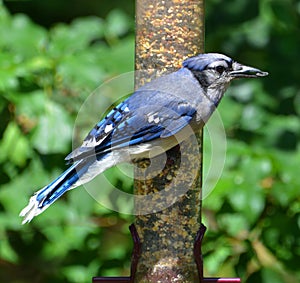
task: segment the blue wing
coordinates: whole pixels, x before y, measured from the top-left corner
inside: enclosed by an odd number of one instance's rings
[[[83,142],[82,146],[76,149],[66,157],[66,161],[71,162],[85,158],[89,156],[96,155],[98,159],[104,154],[114,150],[129,146],[136,145],[151,141],[158,138],[166,138],[174,135],[187,125],[192,119],[196,111],[195,107],[186,101],[177,97],[157,91],[144,91],[137,92],[114,108],[108,113],[106,117],[97,124],[89,133]],[[162,105],[160,101],[164,102]]]

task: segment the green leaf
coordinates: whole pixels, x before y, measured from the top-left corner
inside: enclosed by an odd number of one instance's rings
[[[90,92],[94,89],[101,84],[105,76],[102,65],[95,63],[99,60],[97,56],[95,56],[95,52],[88,51],[84,51],[77,54],[71,54],[67,55],[61,60],[57,67],[57,74],[61,79],[65,85],[72,85],[73,89],[79,88],[87,90]]]
[[[40,116],[44,114],[44,106],[47,100],[46,96],[44,92],[40,90],[36,90],[38,91],[28,92],[29,93],[11,92],[7,94],[6,93],[7,100],[8,99],[14,103],[16,107],[16,111],[17,115],[21,115],[26,116],[31,119],[36,119],[40,117]]]
[[[224,262],[226,262],[226,261],[231,254],[232,251],[230,247],[228,246],[223,246],[218,246],[218,250],[217,248],[212,254],[206,256],[205,259],[205,265],[207,269],[209,274],[213,274],[214,275],[218,274],[218,271]]]
[[[85,265],[74,265],[66,267],[65,266],[62,270],[62,273],[67,277],[70,282],[79,283],[84,282],[88,282],[90,279],[90,274],[96,274],[98,267],[95,262],[93,265],[83,266]]]
[[[81,51],[88,48],[92,41],[102,39],[104,30],[103,22],[100,18],[94,17],[87,17],[89,18],[78,19],[74,20],[70,26],[63,24],[59,24],[54,27],[50,32],[51,40],[49,48],[49,53],[55,57],[59,57],[76,53],[76,52]]]
[[[31,152],[29,144],[27,138],[23,134],[15,122],[10,122],[7,127],[4,133],[3,138],[0,144],[1,149],[0,154],[0,163],[7,159],[17,166],[25,166],[26,160],[29,156]]]
[[[230,236],[235,237],[239,237],[239,235],[244,236],[245,233],[247,235],[249,228],[249,222],[245,217],[243,214],[231,213],[223,213],[225,214],[221,214],[218,218],[218,222],[221,229],[226,231]]]
[[[0,36],[3,43],[2,45],[6,46],[13,50],[17,54],[18,54],[20,59],[28,58],[32,56],[36,55],[37,52],[41,52],[45,45],[47,41],[47,35],[45,29],[32,23],[28,16],[21,14],[17,14],[10,21],[6,21],[4,25],[0,25]]]
[[[64,153],[70,148],[70,144],[72,132],[72,121],[67,111],[60,105],[50,100],[46,100],[44,107],[44,115],[41,116],[34,134],[32,140],[34,147],[44,154],[55,153]]]
[[[111,11],[108,15],[106,19],[106,26],[105,33],[106,37],[111,38],[116,38],[123,35],[128,31],[130,27],[131,21],[126,15],[125,13],[120,10],[115,10]]]

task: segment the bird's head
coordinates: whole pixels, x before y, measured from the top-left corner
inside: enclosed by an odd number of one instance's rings
[[[263,77],[268,75],[268,73],[252,67],[240,64],[229,57],[222,54],[214,53],[208,53],[202,54],[189,58],[183,62],[183,66],[191,71],[197,79],[208,96],[215,104],[219,104],[218,103],[225,92],[231,81],[238,78],[250,78]]]

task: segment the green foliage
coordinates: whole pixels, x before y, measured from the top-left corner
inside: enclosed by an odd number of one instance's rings
[[[110,77],[133,69],[134,55],[134,43],[131,31],[133,23],[122,11],[114,10],[104,19],[89,17],[75,20],[70,24],[58,24],[47,30],[35,24],[24,14],[11,16],[1,4],[0,9],[0,138],[0,259],[0,282],[90,282],[92,275],[113,273],[122,274],[124,268],[128,270],[131,248],[131,240],[128,236],[127,225],[132,221],[130,216],[117,217],[115,213],[100,207],[84,189],[77,190],[44,214],[44,218],[36,221],[29,226],[21,226],[18,215],[32,193],[50,181],[66,168],[63,161],[65,156],[71,149],[72,133],[77,112],[90,93]],[[113,103],[113,97],[108,99],[107,104]],[[99,230],[99,225],[108,228]],[[122,178],[115,181],[122,184]],[[94,119],[88,127],[93,127]],[[98,115],[102,113],[100,108]]]
[[[300,86],[296,69],[300,56],[297,50],[299,43],[299,8],[300,2],[292,1],[248,1],[233,1],[227,6],[221,1],[212,1],[207,10],[207,41],[206,50],[219,50],[230,55],[239,61],[270,71],[270,76],[262,80],[236,82],[230,88],[218,109],[220,113],[226,129],[228,146],[225,166],[222,176],[213,192],[203,201],[206,223],[209,227],[205,245],[206,273],[218,276],[240,276],[243,282],[282,283],[299,282],[300,276],[298,262],[300,258],[300,212],[299,208],[300,200],[299,187],[300,177],[298,171],[300,163],[300,151],[299,94]],[[221,26],[219,18],[223,21]]]
[[[128,274],[131,248],[132,243],[127,228],[132,220],[130,216],[114,213],[100,205],[82,188],[73,191],[46,211],[29,225],[21,226],[18,214],[34,191],[46,184],[65,169],[64,158],[71,149],[72,133],[78,111],[91,92],[106,80],[133,69],[134,51],[133,20],[120,10],[113,10],[103,19],[94,16],[76,19],[68,24],[56,24],[48,30],[32,22],[29,17],[23,14],[10,15],[0,3],[0,231],[0,282],[90,282],[93,275],[117,275]],[[225,53],[239,61],[269,71],[271,76],[260,80],[244,80],[233,84],[218,108],[227,133],[227,153],[224,171],[214,190],[203,201],[203,220],[208,228],[203,247],[206,276],[239,276],[246,283],[292,283],[300,281],[299,263],[300,257],[300,173],[300,122],[300,87],[298,70],[300,37],[299,23],[300,1],[261,0],[257,1],[238,0],[228,2],[213,0],[206,3],[206,50]],[[113,169],[105,174],[111,182],[129,191],[131,186],[130,178],[122,176],[119,170]],[[98,109],[92,104],[87,107],[101,115],[116,97],[104,95]],[[96,121],[92,118],[84,128],[90,128]],[[128,205],[124,200],[116,204],[123,207]]]

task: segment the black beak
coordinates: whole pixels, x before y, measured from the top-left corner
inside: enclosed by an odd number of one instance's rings
[[[234,78],[250,78],[263,77],[268,75],[268,72],[264,72],[258,69],[248,66],[243,65],[236,62],[234,62],[232,66],[233,67],[233,71],[230,72],[230,75]]]

